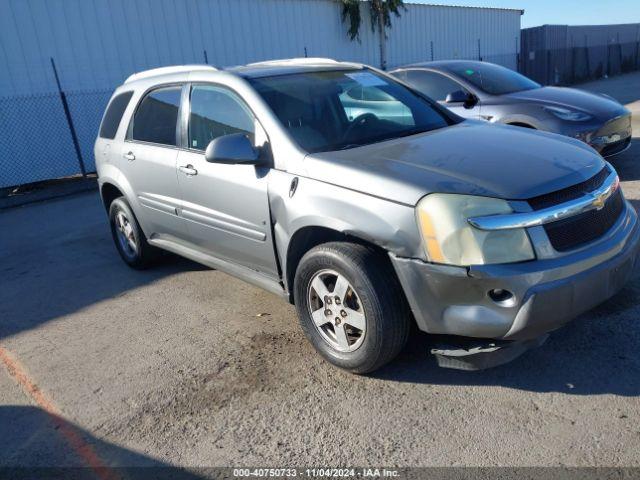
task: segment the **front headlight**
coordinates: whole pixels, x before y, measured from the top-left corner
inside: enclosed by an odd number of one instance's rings
[[[432,262],[461,266],[484,264],[509,263],[534,259],[535,257],[528,235],[524,229],[518,229],[495,231],[482,231],[468,224],[468,218],[480,216],[513,213],[507,201],[499,199],[466,195],[434,193],[426,196],[419,201],[416,208],[417,219],[428,259]]]
[[[558,107],[542,107],[547,111],[551,113],[562,120],[579,122],[582,121],[586,121],[592,119],[592,115],[588,114],[584,112],[576,111]]]

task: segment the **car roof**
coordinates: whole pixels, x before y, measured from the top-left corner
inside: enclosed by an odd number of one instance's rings
[[[292,59],[274,60],[252,63],[245,65],[226,68],[226,71],[237,74],[246,78],[253,78],[319,71],[332,71],[350,69],[360,69],[365,67],[361,64],[346,62],[339,62],[332,59],[324,58],[294,58]]]
[[[174,81],[178,78],[185,77],[194,72],[208,72],[216,74],[232,74],[247,78],[253,78],[318,71],[332,71],[350,69],[361,69],[365,67],[361,64],[342,62],[326,58],[293,58],[289,59],[271,60],[224,68],[219,68],[204,64],[167,66],[134,73],[126,79],[123,85],[137,84],[162,83],[168,80]]]
[[[465,65],[463,66],[477,67],[482,65],[486,65],[487,62],[483,62],[474,60],[440,60],[434,61],[423,62],[406,65],[399,67],[394,70],[400,70],[410,68],[429,68],[446,70],[450,70],[452,67]]]

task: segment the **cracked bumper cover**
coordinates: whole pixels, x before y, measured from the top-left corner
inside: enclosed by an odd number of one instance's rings
[[[637,262],[640,236],[637,214],[627,202],[625,212],[614,228],[602,239],[577,251],[559,257],[512,264],[474,266],[466,268],[431,264],[418,259],[403,258],[391,255],[391,259],[420,329],[429,333],[509,340],[531,340],[556,329],[611,297],[620,290],[629,279]],[[494,302],[487,294],[491,289],[507,289],[515,295],[515,301],[505,305]]]

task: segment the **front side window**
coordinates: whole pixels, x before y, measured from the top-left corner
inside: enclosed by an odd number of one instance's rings
[[[173,146],[177,145],[177,137],[176,133],[181,94],[181,86],[173,86],[171,87],[159,88],[148,93],[139,105],[134,116],[131,138],[134,140]]]
[[[459,77],[464,79],[488,94],[496,95],[500,95],[534,89],[542,87],[541,85],[514,71],[501,66],[489,63],[466,63],[462,62],[449,67],[449,70]]]
[[[420,70],[407,70],[406,75],[407,81],[422,93],[426,95],[430,98],[437,101],[444,102],[449,94],[461,90],[467,92],[460,84],[441,74],[435,72]]]
[[[444,112],[407,88],[393,80],[367,69],[354,69],[334,71],[319,71],[254,78],[249,80],[297,143],[308,152],[329,151],[355,147],[445,127],[453,122]]]
[[[221,136],[238,133],[244,133],[252,139],[255,131],[253,116],[242,100],[232,92],[224,88],[205,85],[197,85],[192,88],[191,95],[191,108],[189,124],[189,147],[198,150],[204,150],[211,141]]]

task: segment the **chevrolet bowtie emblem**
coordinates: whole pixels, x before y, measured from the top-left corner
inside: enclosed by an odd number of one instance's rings
[[[617,189],[619,186],[619,180],[617,177],[615,183],[607,190],[597,195],[596,194],[592,194],[594,198],[592,202],[592,206],[597,210],[601,210],[605,205],[607,201]]]
[[[592,203],[593,206],[598,210],[602,209],[610,195],[610,192],[605,192],[595,197],[595,198]]]

